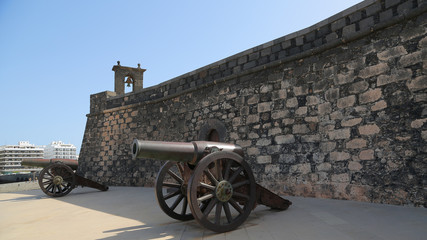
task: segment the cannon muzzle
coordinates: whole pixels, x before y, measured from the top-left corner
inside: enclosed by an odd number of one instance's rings
[[[234,152],[242,156],[243,156],[243,150],[239,145],[217,142],[204,141],[182,142],[173,142],[151,141],[145,141],[134,139],[131,147],[132,149],[132,157],[134,160],[138,158],[147,158],[159,160],[168,160],[188,163],[194,165],[207,154],[215,150],[222,151]]]
[[[57,162],[61,162],[66,165],[70,167],[71,169],[76,170],[78,165],[78,160],[74,159],[23,159],[21,163],[22,165],[27,166],[40,167],[44,167],[48,166],[53,163]]]

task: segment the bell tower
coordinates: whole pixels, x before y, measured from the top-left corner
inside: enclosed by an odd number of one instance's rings
[[[147,70],[141,68],[139,62],[137,68],[128,67],[122,66],[120,65],[120,61],[117,61],[117,65],[114,65],[112,69],[115,73],[115,91],[117,95],[121,95],[125,94],[125,86],[130,87],[131,85],[132,89],[132,93],[133,92],[143,89],[143,73]]]

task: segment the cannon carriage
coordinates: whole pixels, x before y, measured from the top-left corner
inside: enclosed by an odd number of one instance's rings
[[[74,172],[77,171],[78,161],[74,159],[24,159],[21,164],[27,166],[43,167],[39,175],[38,179],[38,183],[42,191],[47,195],[53,197],[61,197],[66,195],[78,186],[94,188],[103,191],[108,191],[108,186],[104,185],[83,177]]]
[[[216,232],[226,232],[237,228],[247,219],[251,211],[260,203],[274,209],[285,210],[293,203],[275,194],[256,183],[251,169],[247,162],[243,160],[244,154],[243,149],[237,145],[218,142],[202,141],[194,141],[189,143],[177,142],[143,141],[135,139],[132,144],[132,159],[147,158],[166,161],[157,175],[155,187],[156,196],[159,206],[167,215],[175,219],[184,221],[193,219],[206,228]]]

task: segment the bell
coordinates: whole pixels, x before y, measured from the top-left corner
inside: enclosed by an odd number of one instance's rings
[[[127,87],[130,87],[133,82],[131,77],[128,77],[126,81],[124,82],[127,83]]]

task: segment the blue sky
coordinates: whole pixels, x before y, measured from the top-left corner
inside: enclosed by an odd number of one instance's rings
[[[76,0],[72,1],[22,0],[0,0],[0,105],[0,145],[15,144],[23,139],[37,145],[45,145],[57,140],[76,145],[80,150],[86,122],[86,115],[89,111],[89,98],[91,94],[114,89],[114,73],[111,69],[119,59],[122,65],[136,67],[139,62],[147,70],[144,75],[144,87],[152,86],[248,49],[313,25],[360,2],[360,0],[306,0],[302,1],[284,0],[245,1],[241,0],[193,1],[130,1],[94,0],[88,1]]]

